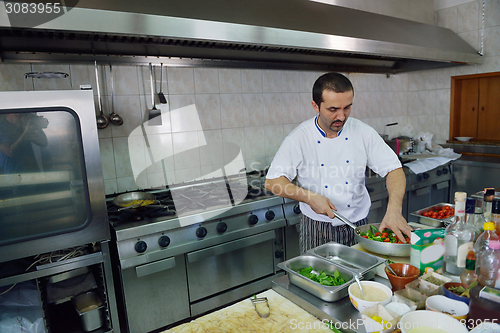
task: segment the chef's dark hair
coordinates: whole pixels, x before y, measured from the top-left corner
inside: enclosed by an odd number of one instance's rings
[[[322,94],[324,90],[329,90],[337,93],[341,93],[349,91],[354,91],[353,85],[349,79],[343,75],[339,73],[326,73],[319,77],[315,82],[313,86],[312,95],[313,100],[319,107],[323,99]]]

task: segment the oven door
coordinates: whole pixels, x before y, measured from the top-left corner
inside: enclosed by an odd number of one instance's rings
[[[123,294],[126,311],[127,320],[130,333],[144,333],[152,331],[189,317],[190,313],[187,288],[184,255],[179,255],[139,266],[125,269],[121,271],[123,287]]]
[[[276,236],[275,231],[273,230],[214,246],[193,252],[187,253],[187,264],[188,280],[190,301],[193,302],[213,295],[223,291],[263,277],[274,273],[274,240]]]
[[[0,249],[3,254],[0,258],[1,262],[105,240],[109,239],[109,234],[98,139],[95,118],[94,96],[91,90],[85,91],[68,91],[14,92],[0,92]]]

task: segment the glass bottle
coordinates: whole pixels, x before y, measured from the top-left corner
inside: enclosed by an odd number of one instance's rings
[[[467,253],[474,248],[473,247],[474,232],[471,226],[466,224],[465,218],[466,192],[455,192],[455,216],[454,220],[445,230],[445,252],[443,264],[443,272],[453,275],[459,276],[465,269],[465,264]]]
[[[498,200],[493,200],[492,205],[492,215],[491,213],[492,222],[494,222],[496,230],[497,235],[499,235],[500,237],[500,201]]]
[[[467,287],[475,281],[477,280],[477,276],[475,272],[475,265],[476,259],[474,251],[469,251],[466,258],[465,268],[464,272],[460,275],[460,279],[463,285],[464,283],[465,287]]]
[[[484,226],[485,221],[484,219],[482,206],[478,206],[477,204],[479,200],[477,200],[476,203],[474,220],[474,224],[475,238],[474,242],[476,242],[479,236],[482,234]]]
[[[468,225],[473,229],[475,233],[475,237],[473,238],[475,238],[480,235],[478,233],[476,236],[475,224],[474,226],[475,214],[475,199],[473,198],[467,198],[466,201],[466,206],[465,210],[466,216],[465,218],[467,226]]]
[[[483,233],[478,237],[474,245],[474,250],[476,254],[476,274],[479,274],[480,261],[478,260],[483,252],[489,249],[489,245],[490,241],[495,240],[499,240],[498,236],[495,232],[495,226],[493,222],[484,223],[483,229],[484,229]]]
[[[485,188],[484,191],[484,202],[483,215],[486,223],[487,222],[491,222],[492,220],[491,216],[492,208],[492,203],[494,199],[495,193],[495,192],[494,188]]]

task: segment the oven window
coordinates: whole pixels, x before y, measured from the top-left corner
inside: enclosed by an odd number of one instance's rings
[[[46,108],[26,110],[0,110],[0,245],[73,231],[83,228],[89,219],[88,190],[84,175],[84,161],[79,122],[75,113],[67,108]]]

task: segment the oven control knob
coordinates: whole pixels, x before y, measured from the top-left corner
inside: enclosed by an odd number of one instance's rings
[[[421,174],[417,174],[416,178],[418,182],[422,181],[423,178]]]
[[[204,238],[207,234],[207,229],[204,227],[199,227],[196,231],[196,236],[199,238]]]
[[[225,222],[222,222],[218,223],[218,224],[216,228],[218,233],[222,234],[223,233],[227,230],[227,224]]]
[[[443,168],[442,172],[444,173],[442,174],[448,174],[448,170],[449,172],[448,168]]]
[[[423,173],[423,177],[425,180],[429,179],[430,175],[427,173]]]
[[[147,246],[146,242],[142,241],[138,241],[135,245],[135,251],[139,253],[143,253],[147,250]]]
[[[169,237],[164,235],[159,238],[158,243],[160,247],[167,247],[170,243],[170,239]]]
[[[438,169],[436,173],[438,175],[436,176],[441,176],[442,175],[442,171]]]
[[[270,210],[268,210],[265,214],[266,219],[269,221],[273,220],[275,216],[275,215],[274,211]]]
[[[258,219],[259,220],[257,215],[253,214],[251,214],[248,219],[248,221],[250,225],[254,225],[258,223]]]
[[[293,212],[298,215],[299,214],[301,213],[300,206],[301,205],[297,204],[293,207]]]

